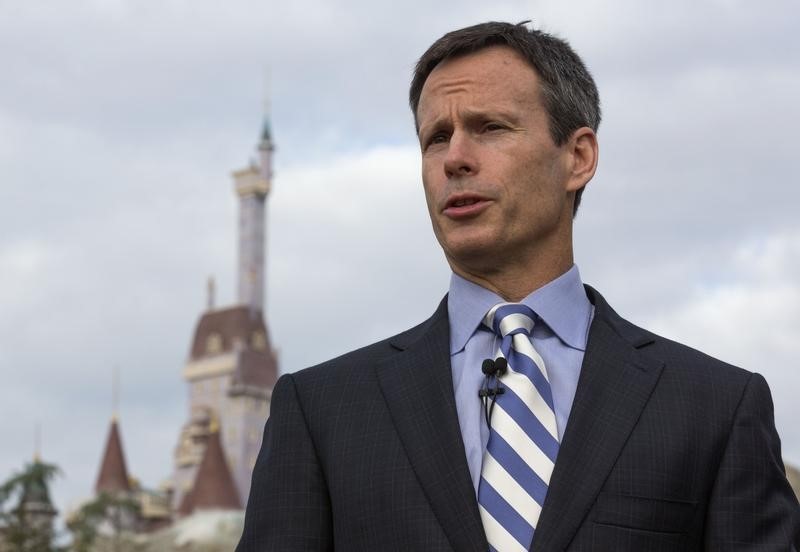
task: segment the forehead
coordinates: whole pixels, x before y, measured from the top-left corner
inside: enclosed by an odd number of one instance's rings
[[[441,100],[467,95],[475,103],[492,105],[505,102],[522,103],[538,103],[539,95],[539,78],[535,70],[520,54],[507,46],[492,46],[473,53],[446,60],[437,65],[427,78],[421,92],[418,113],[420,120],[428,109],[432,109]]]

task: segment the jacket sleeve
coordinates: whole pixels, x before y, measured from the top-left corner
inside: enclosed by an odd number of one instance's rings
[[[773,405],[767,382],[758,374],[753,374],[747,384],[735,413],[726,447],[719,468],[706,515],[705,549],[713,551],[788,551],[800,548],[800,508],[796,497],[787,480],[780,450],[780,441],[774,424]]]
[[[249,499],[246,509],[243,533],[236,552],[297,551],[333,551],[331,507],[325,480],[292,375],[288,373],[279,379],[273,390],[271,412],[265,428],[261,449],[254,468]]]

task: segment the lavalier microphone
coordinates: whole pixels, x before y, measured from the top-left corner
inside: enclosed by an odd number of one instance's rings
[[[504,393],[504,389],[500,384],[499,378],[507,372],[507,360],[503,357],[499,357],[495,359],[485,359],[482,363],[481,367],[482,371],[485,376],[483,384],[479,390],[478,395],[483,405],[486,422],[489,426],[491,416],[497,396]]]

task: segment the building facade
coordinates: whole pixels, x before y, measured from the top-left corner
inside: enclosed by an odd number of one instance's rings
[[[197,476],[214,477],[198,471],[211,439],[218,439],[239,500],[240,507],[244,507],[249,493],[251,474],[261,443],[263,428],[268,415],[272,389],[278,374],[277,356],[272,346],[264,316],[265,255],[266,237],[265,206],[271,187],[273,147],[269,122],[265,119],[258,146],[258,156],[247,168],[233,172],[234,188],[239,202],[237,279],[238,285],[237,304],[223,308],[215,308],[213,282],[209,282],[208,308],[198,319],[183,374],[188,390],[187,420],[181,430],[175,450],[173,475],[170,486],[173,510],[185,512],[186,497],[198,485]]]

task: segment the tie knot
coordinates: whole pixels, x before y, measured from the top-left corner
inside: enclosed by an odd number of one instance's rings
[[[483,323],[495,333],[503,338],[509,335],[513,335],[519,333],[524,333],[529,336],[535,324],[536,315],[530,307],[520,303],[499,303],[491,308],[484,318]]]

